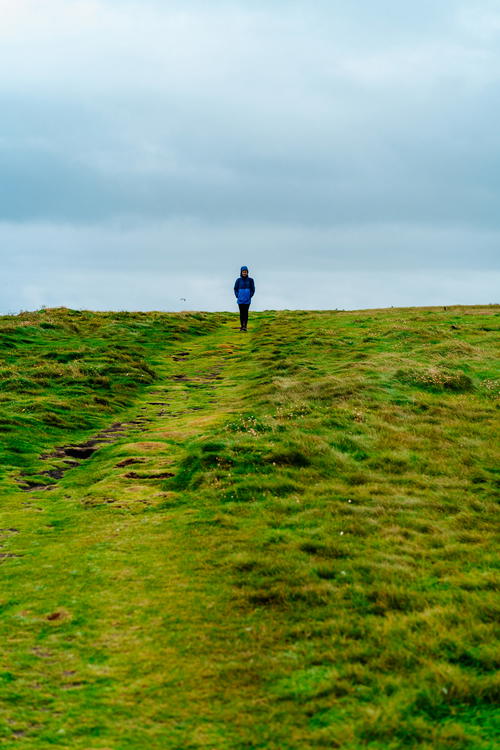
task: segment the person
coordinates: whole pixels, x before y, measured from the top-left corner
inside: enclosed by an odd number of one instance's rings
[[[248,316],[251,300],[255,292],[255,286],[253,278],[249,277],[248,266],[242,266],[240,270],[240,275],[236,280],[234,287],[234,291],[240,311],[240,331],[247,332]]]

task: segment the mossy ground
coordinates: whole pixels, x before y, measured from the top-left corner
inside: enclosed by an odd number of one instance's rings
[[[347,312],[268,312],[251,314],[249,334],[239,334],[234,314],[92,313],[57,309],[0,318],[1,491],[0,745],[28,750],[49,747],[112,750],[208,748],[220,749],[379,748],[496,748],[499,742],[498,613],[495,525],[498,495],[498,358],[499,306]],[[69,466],[55,448],[85,442],[114,422],[121,426],[91,457]],[[21,482],[43,478],[48,489],[21,490]],[[60,478],[46,475],[66,469]]]

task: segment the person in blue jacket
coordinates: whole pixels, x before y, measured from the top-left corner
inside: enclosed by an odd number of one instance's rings
[[[240,330],[246,332],[247,328],[249,308],[252,298],[255,292],[255,286],[253,278],[250,278],[247,266],[241,266],[240,275],[236,280],[234,287],[234,291],[240,311]]]

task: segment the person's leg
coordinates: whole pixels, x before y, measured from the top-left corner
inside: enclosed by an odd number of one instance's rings
[[[248,314],[249,304],[239,304],[240,316],[240,330],[245,330],[247,326],[248,318]]]
[[[249,304],[246,304],[242,306],[244,308],[243,313],[243,317],[242,326],[245,331],[247,328],[248,320],[249,308]]]

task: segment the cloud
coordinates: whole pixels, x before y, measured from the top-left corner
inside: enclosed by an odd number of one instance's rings
[[[329,9],[306,11],[294,2],[289,13],[278,13],[276,4],[254,9],[247,3],[190,11],[178,5],[48,1],[42,15],[36,3],[25,0],[18,7],[4,1],[10,40],[0,53],[6,73],[0,91],[3,111],[9,113],[7,131],[0,142],[6,184],[0,209],[2,219],[40,218],[89,221],[129,214],[269,219],[292,217],[308,222],[423,220],[495,222],[499,171],[491,166],[491,149],[500,146],[495,120],[486,114],[493,104],[488,89],[500,76],[499,50],[494,44],[478,50],[475,41],[457,36],[430,39],[416,35],[403,44],[400,37],[385,47],[377,36],[366,49],[355,36],[347,45],[340,32],[359,30],[355,12],[349,19],[335,2]],[[363,25],[380,26],[380,15],[368,12]],[[26,55],[19,57],[19,38],[23,39]],[[384,28],[394,19],[387,11]],[[327,29],[318,27],[322,12]],[[353,5],[367,11],[366,2]]]
[[[2,244],[11,257],[6,274],[1,311],[5,313],[44,305],[102,309],[234,309],[232,285],[242,263],[248,264],[258,283],[255,308],[361,308],[419,304],[488,303],[497,301],[500,275],[498,251],[500,232],[440,229],[431,226],[379,225],[324,228],[269,224],[243,224],[223,225],[178,219],[156,224],[131,222],[111,225],[9,224],[0,225]],[[478,267],[477,254],[481,255],[486,271]]]
[[[500,137],[497,126],[500,109],[500,6],[488,0],[473,5],[457,0],[406,5],[395,0],[307,3],[297,0],[214,1],[209,7],[200,1],[45,0],[0,0],[0,170],[0,246],[30,260],[33,275],[50,266],[59,271],[66,264],[87,279],[92,261],[106,274],[110,268],[136,274],[139,258],[168,274],[181,273],[182,263],[194,269],[228,268],[236,251],[247,253],[271,273],[285,262],[299,275],[312,264],[323,273],[378,271],[389,274],[410,269],[467,269],[483,273],[494,266],[500,219],[498,210]]]

